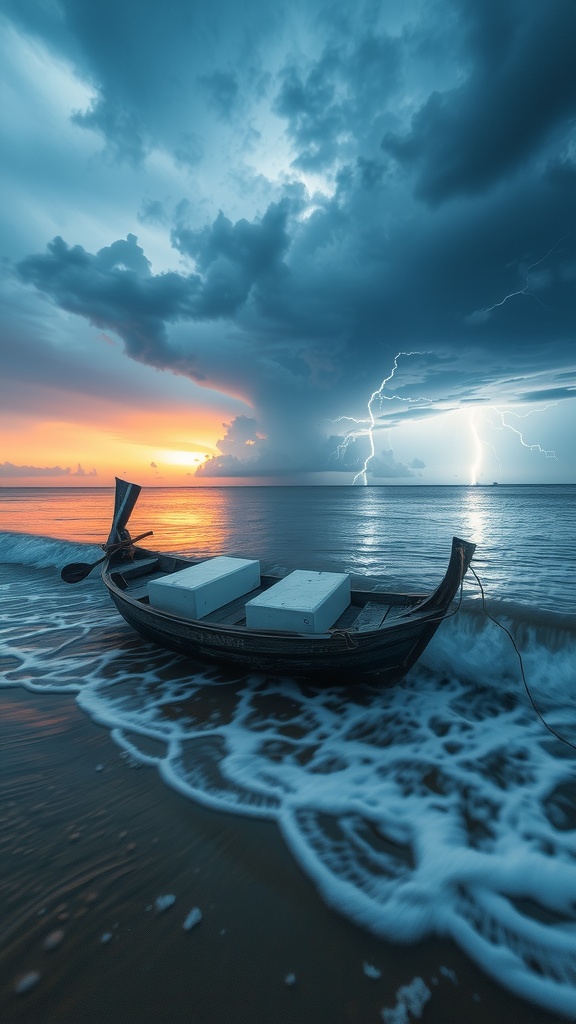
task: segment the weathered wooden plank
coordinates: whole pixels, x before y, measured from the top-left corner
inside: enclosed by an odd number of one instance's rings
[[[115,570],[119,572],[126,581],[150,573],[160,566],[160,562],[158,557],[153,557],[149,558],[137,560],[129,562]]]
[[[382,623],[389,609],[389,605],[375,602],[368,601],[361,610],[354,622],[349,628],[352,631],[362,631],[378,629]]]

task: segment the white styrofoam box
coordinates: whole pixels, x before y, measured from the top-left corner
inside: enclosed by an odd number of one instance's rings
[[[260,583],[260,564],[258,560],[250,560],[225,556],[217,556],[169,575],[148,582],[148,592],[151,605],[157,609],[192,619],[198,619],[258,587]]]
[[[308,633],[321,633],[329,629],[350,604],[350,574],[323,572],[296,570],[246,604],[246,623],[250,628],[287,630]]]

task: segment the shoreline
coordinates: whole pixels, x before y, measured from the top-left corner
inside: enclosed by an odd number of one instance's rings
[[[410,947],[389,945],[350,923],[327,907],[288,853],[275,823],[216,812],[187,800],[164,784],[154,767],[133,767],[105,730],[86,718],[69,694],[34,694],[22,688],[0,688],[0,726],[2,811],[0,893],[3,939],[0,954],[0,1001],[3,1024],[162,1024],[167,1020],[203,1024],[368,1024],[381,1021],[383,1008],[395,1008],[398,989],[421,977],[432,995],[421,1013],[424,1024],[489,1024],[520,1019],[525,1024],[559,1024],[563,1019],[510,995],[481,973],[452,942],[434,938]],[[202,921],[185,931],[183,923],[195,906],[201,911]],[[157,897],[176,897],[165,910],[154,908]],[[26,992],[15,992],[16,984],[39,975]]]

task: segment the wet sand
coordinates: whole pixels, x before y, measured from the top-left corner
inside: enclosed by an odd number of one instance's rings
[[[185,1024],[378,1024],[384,1009],[396,1006],[396,990],[420,976],[432,993],[420,1017],[425,1024],[559,1023],[560,1019],[507,994],[477,970],[452,943],[433,939],[413,947],[391,946],[355,927],[325,906],[290,856],[274,824],[214,812],[191,803],[165,786],[154,768],[132,766],[106,732],[89,722],[69,695],[36,695],[20,689],[0,690],[0,1021],[4,1024]],[[199,907],[203,919],[187,932],[182,925],[192,908]],[[177,897],[166,910],[155,909],[155,900],[164,894]],[[379,977],[367,976],[365,963],[381,972]]]

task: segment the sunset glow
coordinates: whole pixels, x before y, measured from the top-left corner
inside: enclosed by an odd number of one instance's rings
[[[211,453],[206,451],[168,450],[162,450],[159,454],[158,458],[169,465],[192,467],[196,467],[210,457],[210,454],[216,454],[214,449]]]
[[[5,475],[0,465],[0,485],[27,486],[111,486],[115,476],[125,474],[143,483],[170,486],[191,485],[195,482],[190,474],[211,456],[217,453],[216,442],[223,432],[221,415],[205,413],[203,419],[195,418],[190,440],[183,440],[190,429],[190,416],[183,412],[157,409],[149,414],[110,408],[90,412],[86,423],[77,420],[32,420],[21,417],[0,417],[1,437],[10,438],[10,463],[19,467],[35,467],[35,472],[30,474],[20,471],[12,476]]]

